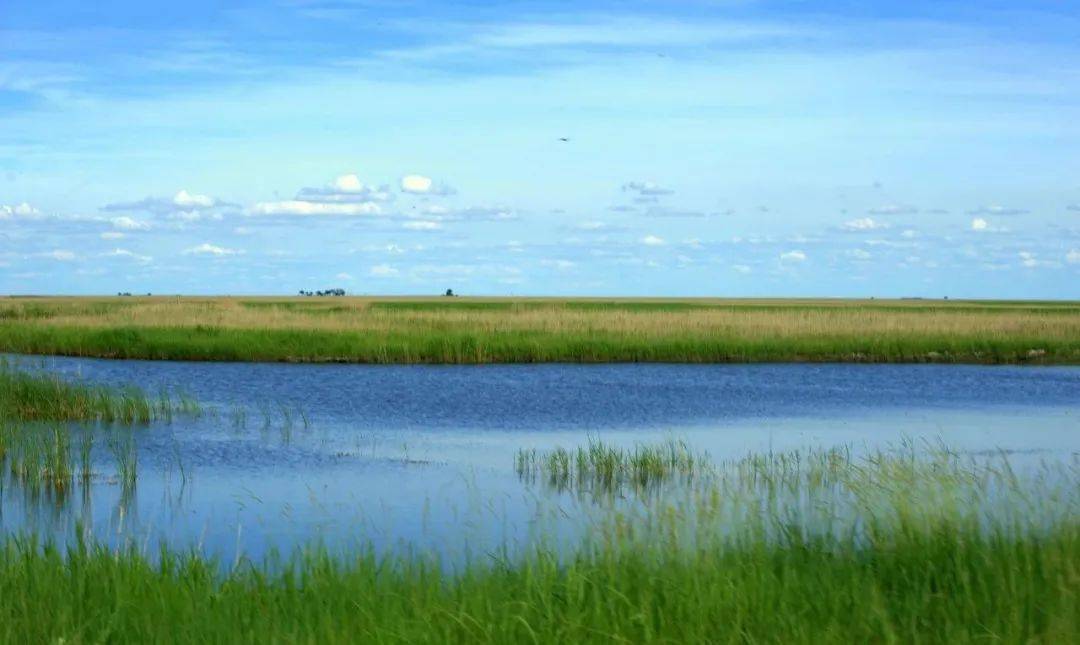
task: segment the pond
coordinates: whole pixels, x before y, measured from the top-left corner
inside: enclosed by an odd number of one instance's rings
[[[581,512],[582,501],[520,481],[513,464],[519,448],[577,447],[592,438],[625,446],[676,438],[720,460],[758,452],[846,445],[857,451],[909,440],[936,442],[967,452],[1004,451],[1019,462],[1076,458],[1080,451],[1080,368],[937,365],[855,365],[821,364],[715,365],[634,364],[590,365],[394,366],[191,363],[21,357],[20,361],[87,381],[188,393],[203,405],[204,413],[194,418],[182,416],[133,431],[138,463],[137,485],[131,489],[116,482],[110,449],[100,440],[92,453],[97,477],[61,500],[26,494],[9,480],[0,491],[1,530],[66,540],[79,529],[107,542],[197,548],[229,561],[241,554],[254,558],[316,542],[335,549],[355,546],[433,548],[451,553],[506,543],[526,543],[546,517],[572,518]],[[573,534],[572,520],[557,530]]]

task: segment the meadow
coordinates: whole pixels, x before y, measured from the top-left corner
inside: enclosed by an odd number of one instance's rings
[[[147,553],[134,546],[111,547],[80,540],[67,549],[29,539],[9,538],[0,544],[0,640],[27,642],[666,642],[1075,642],[1080,632],[1080,536],[1075,494],[1080,475],[1076,462],[1016,473],[1003,456],[973,457],[909,445],[856,457],[846,450],[756,455],[720,464],[685,461],[670,444],[614,453],[597,444],[580,452],[583,472],[632,472],[643,463],[667,464],[654,472],[662,486],[691,467],[697,483],[675,487],[667,495],[608,499],[595,513],[591,530],[580,547],[566,552],[541,541],[517,553],[509,547],[453,564],[415,550],[378,555],[371,549],[341,555],[316,547],[258,562],[223,563],[193,551],[164,549]],[[544,473],[561,468],[559,450],[519,457]]]
[[[926,362],[1080,364],[1080,302],[1046,302],[887,300],[557,299],[427,298],[228,298],[160,297],[156,298],[11,298],[0,300],[0,352],[134,359],[386,363],[685,362]]]

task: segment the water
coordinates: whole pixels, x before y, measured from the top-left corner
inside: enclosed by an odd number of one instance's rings
[[[812,446],[852,445],[856,450],[910,439],[940,441],[961,451],[1001,450],[1023,459],[1070,459],[1080,452],[1080,368],[878,365],[661,365],[396,366],[181,363],[48,358],[43,366],[70,376],[115,385],[137,384],[152,394],[162,388],[192,394],[209,412],[198,419],[183,418],[137,430],[139,477],[134,492],[116,483],[111,453],[101,440],[94,452],[96,477],[90,486],[61,501],[33,498],[8,485],[0,495],[0,528],[68,540],[78,525],[103,541],[195,547],[228,560],[242,554],[253,557],[317,541],[333,548],[407,546],[455,551],[528,540],[545,518],[568,516],[574,502],[521,483],[513,469],[517,449],[571,447],[594,437],[625,445],[678,437],[718,458]]]

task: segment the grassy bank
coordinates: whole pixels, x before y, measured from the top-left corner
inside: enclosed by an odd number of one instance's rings
[[[82,544],[67,552],[10,539],[0,545],[0,641],[39,642],[736,642],[1074,642],[1080,635],[1080,528],[1075,515],[1076,467],[1018,476],[1003,459],[977,462],[942,453],[923,459],[904,451],[855,459],[841,450],[823,453],[758,456],[720,467],[680,496],[611,505],[579,551],[563,556],[541,545],[519,556],[491,552],[453,570],[422,554],[332,556],[316,549],[273,564],[242,563],[222,574],[219,564],[196,554],[165,551],[151,555]],[[632,463],[642,457],[629,454],[583,458],[589,465]]]
[[[653,362],[938,362],[1080,364],[1080,302],[816,301],[465,299],[253,299],[231,298],[177,299],[43,299],[0,300],[0,351],[97,357],[190,360],[397,363]]]

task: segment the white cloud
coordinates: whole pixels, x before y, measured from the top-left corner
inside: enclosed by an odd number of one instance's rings
[[[846,255],[856,260],[863,261],[871,259],[872,255],[868,252],[862,249],[854,249],[846,252]]]
[[[351,281],[354,279],[352,275],[348,273],[342,272],[337,274],[336,274],[335,278],[339,280],[346,281]]]
[[[456,191],[448,185],[434,182],[431,178],[421,175],[412,174],[402,177],[400,181],[400,187],[403,192],[414,194],[443,196],[454,194]]]
[[[750,266],[741,264],[732,265],[732,269],[738,273],[743,274],[749,274],[753,271]]]
[[[971,230],[976,231],[983,231],[988,230],[988,223],[985,219],[981,218],[974,218],[971,223]]]
[[[402,224],[403,228],[410,230],[423,231],[427,231],[440,229],[441,225],[436,221],[418,220],[416,221],[407,221]]]
[[[1080,249],[1072,249],[1066,254],[1065,259],[1068,264],[1080,264]]]
[[[660,246],[666,243],[664,239],[660,237],[653,235],[648,235],[640,239],[642,244],[649,246]]]
[[[846,222],[842,226],[845,230],[854,231],[867,231],[883,229],[890,227],[887,223],[881,222],[868,217],[854,219]]]
[[[172,200],[175,205],[185,209],[196,208],[207,208],[212,207],[216,204],[216,200],[209,196],[190,193],[186,190],[182,189],[176,193]]]
[[[394,277],[399,275],[399,271],[391,265],[385,264],[373,265],[368,272],[370,276],[377,277]]]
[[[112,251],[101,254],[104,257],[127,258],[143,264],[149,263],[153,260],[151,256],[138,254],[126,249],[117,248]]]
[[[782,253],[779,256],[781,262],[790,263],[800,263],[806,261],[807,257],[803,251],[799,250],[794,250]]]
[[[388,185],[375,186],[363,183],[356,174],[346,174],[338,177],[326,187],[305,187],[298,192],[295,199],[299,201],[323,203],[392,202],[393,196]]]
[[[122,232],[114,231],[107,231],[100,234],[100,238],[104,240],[116,240],[125,238],[126,234]]]
[[[330,203],[299,200],[289,200],[277,202],[261,202],[254,205],[249,211],[249,215],[264,216],[358,216],[380,215],[383,211],[378,204],[373,202],[345,203]]]
[[[913,229],[907,229],[901,232],[901,237],[908,239],[913,239],[918,236],[918,232]]]
[[[114,217],[110,220],[113,227],[119,230],[130,231],[144,231],[148,230],[152,227],[149,222],[137,220],[127,216]]]
[[[41,217],[40,211],[26,202],[13,205],[0,205],[0,220],[7,219],[37,219]]]
[[[186,249],[183,253],[186,255],[210,255],[219,257],[242,254],[242,250],[230,249],[206,243],[200,245]]]
[[[337,177],[331,185],[339,191],[345,193],[352,193],[363,192],[365,186],[356,174],[348,174]]]

